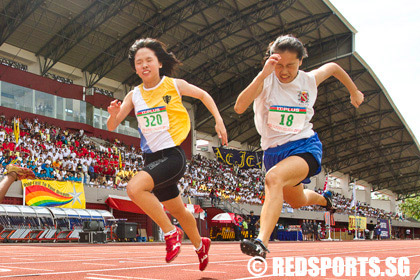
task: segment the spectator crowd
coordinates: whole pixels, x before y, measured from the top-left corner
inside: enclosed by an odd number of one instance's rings
[[[84,135],[84,130],[74,132],[41,122],[37,119],[31,120],[27,119],[19,121],[20,138],[16,144],[14,134],[14,120],[0,116],[0,172],[4,172],[5,167],[11,163],[24,167],[32,169],[38,179],[65,181],[73,181],[104,188],[125,188],[128,182],[138,171],[143,165],[143,158],[139,149],[121,144],[117,139],[113,144],[102,140],[95,141]],[[121,169],[120,166],[120,153],[121,155]]]

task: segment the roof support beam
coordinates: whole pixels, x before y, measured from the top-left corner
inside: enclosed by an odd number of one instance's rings
[[[185,39],[183,44],[178,47],[171,49],[177,56],[181,60],[186,60],[211,47],[225,38],[243,30],[244,26],[251,28],[255,26],[260,22],[279,14],[288,9],[297,0],[291,0],[281,1],[281,3],[275,3],[269,0],[264,0],[249,6],[242,10],[233,10],[230,15],[210,25],[210,28],[205,28]],[[261,42],[254,36],[250,36],[250,38],[254,43],[261,44]]]
[[[386,161],[389,160],[385,157],[389,157],[398,153],[403,149],[404,150],[410,148],[413,144],[412,142],[408,141],[403,143],[397,142],[379,146],[372,146],[366,149],[356,151],[352,151],[348,154],[343,156],[335,155],[330,157],[323,160],[323,164],[330,170],[335,171],[345,169],[358,164],[368,162],[372,162],[379,158]],[[351,170],[348,171],[352,174]]]
[[[390,127],[385,127],[380,129],[372,130],[365,130],[362,132],[349,137],[343,137],[338,140],[329,141],[329,139],[322,140],[328,143],[324,150],[324,158],[328,157],[332,154],[338,154],[344,151],[348,150],[353,149],[361,145],[365,144],[377,143],[381,140],[386,140],[394,136],[400,132],[404,131],[404,126],[394,126]]]
[[[276,37],[280,33],[279,29],[275,29],[270,32],[264,32],[256,36],[256,39],[246,41],[238,45],[227,54],[218,52],[211,55],[214,59],[213,61],[205,62],[189,72],[183,78],[195,84],[199,84],[206,89],[210,89],[218,86],[214,84],[209,84],[208,80],[209,76],[216,76],[225,73],[236,64],[244,68],[244,62],[250,58],[248,57],[259,56],[262,58],[262,51],[267,47],[268,43]],[[299,37],[303,36],[320,27],[332,14],[330,13],[322,13],[306,18],[301,19],[290,23],[285,31],[287,33],[292,33]],[[250,65],[245,65],[247,69]]]
[[[414,187],[419,188],[420,186],[420,174],[417,172],[412,172],[410,173],[405,173],[407,174],[400,173],[398,177],[399,178],[394,178],[393,176],[381,178],[377,180],[371,181],[370,183],[377,186],[377,189],[375,186],[374,190],[388,189],[392,190],[394,188],[398,186],[402,186],[407,185],[418,182],[417,183]]]
[[[127,59],[128,49],[136,39],[149,37],[158,38],[169,30],[200,13],[206,9],[221,2],[221,0],[200,1],[194,0],[181,0],[174,3],[158,13],[153,13],[146,20],[141,20],[141,24],[128,32],[119,40],[114,43],[81,70],[87,74],[87,86],[91,87],[95,84],[118,65]],[[139,84],[140,78],[134,73],[122,83],[131,85]]]
[[[92,32],[106,21],[117,14],[128,5],[134,1],[132,0],[104,0],[100,1],[95,1],[85,10],[74,18],[44,45],[36,54],[38,56],[44,56],[43,62],[41,65],[41,75],[45,75],[52,67],[76,45]]]
[[[212,24],[212,30],[205,27],[182,41],[179,45],[169,48],[170,51],[175,53],[178,59],[184,61],[200,53],[205,53],[210,59],[195,69],[189,69],[182,74],[183,78],[194,84],[199,84],[201,88],[209,89],[208,83],[212,86],[217,87],[215,83],[210,82],[213,76],[206,73],[207,68],[211,68],[223,61],[227,54],[219,48],[211,48],[223,39],[233,35],[243,30],[243,26],[250,26],[250,28],[258,28],[258,23],[266,19],[272,17],[290,7],[296,0],[288,0],[284,1],[279,5],[270,0],[265,0],[239,11],[234,11],[219,21]],[[258,35],[245,42],[257,49],[259,54],[261,54],[261,46],[264,45],[263,50],[270,40],[283,30],[279,29],[274,30],[273,34],[268,34],[259,29],[259,33],[266,36]],[[235,46],[235,54],[229,52],[229,56],[236,56],[241,59],[247,57],[242,46]],[[123,82],[136,83],[140,80],[134,73]],[[306,21],[316,22],[321,20],[319,14],[310,19],[305,18]],[[299,21],[299,27],[305,27],[305,22]],[[196,71],[205,77],[200,76],[199,80],[194,79],[197,77]],[[295,27],[294,21],[289,26]],[[327,17],[323,13],[322,17]],[[236,49],[241,47],[241,51]],[[252,23],[248,22],[252,19]],[[331,15],[331,13],[326,14]]]
[[[390,114],[394,113],[394,109],[386,109],[379,111],[375,112],[371,112],[359,115],[352,119],[346,119],[336,122],[330,123],[316,129],[319,135],[325,135],[324,139],[331,135],[326,135],[328,131],[332,134],[338,135],[338,133],[346,133],[352,129],[359,129],[377,122],[388,116]]]
[[[254,68],[250,68],[247,72],[243,73],[242,72],[243,76],[239,78],[235,77],[230,79],[221,85],[221,87],[212,89],[210,93],[218,105],[219,110],[221,114],[226,110],[232,107],[236,100],[237,96],[252,80],[258,73],[258,69]],[[207,111],[202,103],[197,103],[196,116],[196,128],[199,128],[213,118],[210,112]]]
[[[357,177],[369,182],[369,178],[372,177],[377,176],[386,172],[389,172],[391,169],[396,170],[400,170],[404,168],[410,167],[420,162],[420,157],[410,156],[409,157],[397,158],[399,159],[388,161],[383,161],[368,165],[368,166],[356,169],[352,169],[351,173],[353,177]]]
[[[11,0],[7,5],[0,13],[1,17],[0,18],[0,45],[2,45],[17,28],[45,1],[43,0],[37,0],[33,1],[23,0]]]

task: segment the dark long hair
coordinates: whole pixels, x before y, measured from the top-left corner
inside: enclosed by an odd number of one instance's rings
[[[129,62],[132,68],[135,70],[135,61],[134,63],[135,56],[138,50],[142,48],[148,48],[153,50],[158,59],[158,61],[162,64],[162,68],[160,70],[160,75],[171,76],[174,72],[177,66],[181,64],[181,63],[175,56],[172,52],[168,52],[165,44],[160,41],[156,39],[150,38],[142,38],[135,41],[131,47],[129,48],[128,55]]]
[[[307,51],[302,42],[291,34],[287,34],[289,35],[284,35],[280,36],[274,41],[270,43],[267,49],[265,56],[264,61],[269,58],[272,54],[272,53],[279,52],[289,51],[297,54],[297,58],[300,60],[307,57],[308,56]]]

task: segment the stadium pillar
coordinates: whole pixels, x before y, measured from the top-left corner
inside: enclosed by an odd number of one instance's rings
[[[352,197],[352,191],[349,187],[350,182],[350,178],[349,174],[344,174],[344,175],[341,181],[342,183],[341,188],[342,186],[342,194],[343,194],[345,198],[347,198],[351,199]]]
[[[371,190],[372,190],[370,186],[365,186],[365,201],[369,206],[371,203]]]

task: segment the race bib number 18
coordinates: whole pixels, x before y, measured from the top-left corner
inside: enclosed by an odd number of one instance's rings
[[[276,131],[285,133],[296,134],[300,132],[304,126],[306,114],[306,107],[299,107],[279,106],[275,105],[270,107],[268,117],[268,121],[267,125],[272,129]]]
[[[157,107],[143,110],[137,112],[137,117],[140,128],[143,134],[149,134],[151,133],[165,131],[169,129],[169,120],[165,105],[161,107]]]

